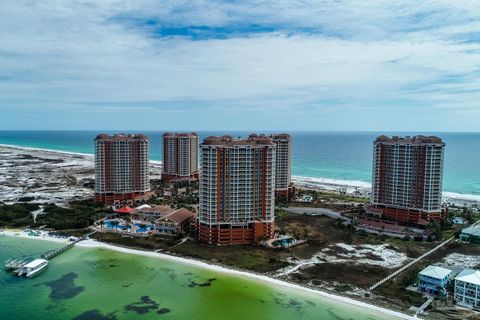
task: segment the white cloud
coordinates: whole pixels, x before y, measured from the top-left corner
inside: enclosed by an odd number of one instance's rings
[[[251,1],[225,2],[196,1],[17,1],[5,1],[0,8],[0,111],[18,108],[74,111],[98,109],[107,110],[161,110],[175,112],[166,106],[177,101],[179,110],[196,111],[189,103],[198,105],[197,109],[240,113],[255,110],[281,110],[285,113],[306,113],[333,106],[340,108],[397,107],[406,104],[448,112],[450,105],[466,110],[475,110],[480,90],[480,83],[471,79],[480,69],[480,41],[464,41],[480,26],[480,8],[475,1],[402,1],[393,3],[389,1]],[[224,39],[213,37],[194,41],[187,37],[159,37],[155,33],[162,25],[176,27],[202,26],[221,27],[239,31]],[[273,28],[273,32],[250,33],[247,25],[257,25]],[[149,19],[158,23],[149,26],[142,23]]]

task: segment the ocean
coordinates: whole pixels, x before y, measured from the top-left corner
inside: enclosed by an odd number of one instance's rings
[[[58,320],[70,319],[79,320],[151,319],[228,320],[244,320],[248,319],[263,320],[317,319],[330,320],[354,319],[359,320],[379,320],[394,319],[395,317],[324,297],[305,291],[207,269],[175,261],[120,252],[99,248],[75,247],[52,260],[46,270],[30,279],[19,278],[4,271],[0,271],[0,319],[5,320],[39,319]],[[36,257],[45,252],[59,248],[61,244],[53,242],[4,236],[0,238],[0,262],[7,259],[31,256]]]
[[[376,136],[383,134],[392,135],[410,135],[421,134],[428,135],[432,134],[441,137],[446,143],[444,171],[444,191],[463,194],[480,195],[480,133],[443,133],[379,132],[296,132],[291,132],[293,143],[292,167],[293,175],[317,178],[326,178],[340,181],[344,183],[359,181],[367,183],[371,181],[372,158],[372,143]],[[0,144],[6,144],[71,152],[93,154],[93,139],[99,132],[95,131],[0,131]],[[152,160],[161,160],[162,156],[161,138],[163,131],[143,131],[151,140],[150,151]],[[228,134],[234,136],[247,136],[250,132],[226,131],[198,131],[201,139],[211,135],[219,135]]]

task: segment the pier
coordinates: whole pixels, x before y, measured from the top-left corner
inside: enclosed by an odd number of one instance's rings
[[[50,260],[59,255],[67,251],[72,248],[75,244],[81,241],[85,240],[89,237],[97,232],[98,231],[93,231],[73,241],[65,246],[47,254],[45,254],[40,257],[43,259]]]
[[[85,240],[89,237],[96,233],[98,231],[93,231],[81,237],[80,237],[64,246],[52,252],[44,254],[40,257],[41,259],[50,260],[59,255],[69,250],[79,242]],[[15,271],[20,269],[30,261],[29,259],[12,259],[5,261],[5,271],[11,271],[15,272]]]
[[[371,291],[375,290],[378,287],[395,277],[399,274],[429,255],[436,251],[447,244],[452,241],[455,237],[451,237],[440,244],[434,248],[417,258],[406,265],[397,270],[385,278],[379,281],[370,287],[369,288],[368,290]],[[480,222],[480,220],[479,220],[472,224],[472,226],[477,226]]]
[[[402,267],[391,274],[385,278],[379,281],[370,287],[369,288],[368,290],[371,291],[375,290],[378,287],[382,285],[395,277],[424,258],[436,251],[447,244],[455,238],[451,237],[434,248]]]
[[[434,297],[429,297],[427,301],[421,306],[417,308],[418,307],[410,307],[410,309],[408,310],[414,311],[416,317],[423,314],[424,313],[426,308],[434,301]]]

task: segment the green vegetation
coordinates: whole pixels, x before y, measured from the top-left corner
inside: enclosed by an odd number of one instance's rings
[[[91,200],[84,200],[82,201],[75,201],[70,204],[70,208],[64,208],[53,205],[47,205],[44,209],[44,214],[37,217],[36,225],[48,225],[46,226],[57,230],[70,229],[78,229],[85,228],[94,223],[94,221],[112,212],[111,210],[106,208],[101,204],[96,204]]]
[[[85,228],[92,224],[96,220],[111,212],[111,210],[100,204],[96,204],[91,200],[75,201],[71,202],[69,208],[64,208],[51,204],[44,205],[44,209],[42,214],[37,216],[35,223],[31,212],[40,208],[38,204],[21,203],[12,205],[0,204],[0,226],[5,227],[37,227],[45,225],[49,228],[58,230],[73,229],[80,229]]]
[[[299,190],[298,196],[307,195],[311,195],[313,198],[313,203],[321,203],[325,202],[326,203],[342,202],[365,203],[369,203],[369,198],[359,196],[348,195],[344,192],[330,192],[310,190]]]
[[[468,221],[469,225],[475,222],[480,219],[480,214],[477,209],[476,205],[471,207],[467,206],[459,207],[453,206],[449,207],[449,215],[450,217],[457,216],[462,218]]]
[[[351,291],[353,290],[352,286],[344,284],[342,284],[334,287],[335,291],[340,292],[338,293],[342,293],[346,292]]]
[[[3,204],[0,205],[0,227],[22,227],[27,226],[33,224],[33,219],[31,213],[39,208],[39,204],[20,203],[11,205]]]
[[[155,191],[156,195],[151,197],[148,202],[150,205],[165,205],[176,209],[185,208],[194,212],[196,211],[195,206],[198,205],[199,201],[198,191],[199,185],[197,181],[182,181],[171,183],[165,180],[151,180],[152,189]],[[171,193],[171,195],[165,195],[165,191]]]
[[[276,207],[275,212],[275,216],[276,222],[282,221],[284,218],[288,216],[288,212],[282,209],[277,209]]]
[[[288,197],[286,195],[282,194],[277,194],[275,197],[275,206],[280,207],[287,207],[289,206]]]
[[[165,250],[179,243],[179,240],[173,237],[163,237],[158,235],[150,237],[123,237],[116,233],[98,233],[93,236],[96,240],[104,242],[113,244],[132,248],[136,248],[146,250]]]
[[[199,259],[217,262],[237,268],[250,270],[258,272],[267,272],[277,270],[288,265],[285,260],[289,253],[284,249],[269,249],[264,247],[247,245],[233,246],[214,246],[208,245],[194,241],[188,241],[170,250],[170,252]]]
[[[317,192],[318,194],[318,199],[321,200],[329,201],[333,200],[345,202],[368,203],[369,203],[370,199],[369,198],[361,197],[356,197],[344,194],[337,193]]]
[[[269,249],[264,247],[251,245],[229,246],[215,246],[189,240],[180,244],[180,240],[175,238],[166,236],[143,237],[124,237],[115,233],[96,233],[93,238],[101,241],[118,245],[148,250],[162,250],[170,253],[202,260],[210,261],[227,265],[231,267],[261,272],[268,272],[277,270],[288,265],[285,261],[289,253],[286,249]]]

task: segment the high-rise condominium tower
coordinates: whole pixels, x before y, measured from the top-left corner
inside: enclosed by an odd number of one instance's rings
[[[100,134],[95,138],[95,201],[111,204],[131,204],[146,197],[150,190],[149,171],[149,142],[147,137],[142,134],[130,135],[132,134],[118,134],[114,135]]]
[[[251,135],[246,139],[235,139],[229,136],[206,138],[200,147],[201,158],[200,183],[199,232],[200,240],[215,244],[240,244],[253,243],[273,236],[274,228],[275,180],[276,146],[272,139],[264,136]]]
[[[172,180],[190,178],[198,178],[198,149],[199,145],[198,141],[198,137],[196,133],[163,133],[163,179]]]
[[[444,153],[445,145],[440,138],[432,136],[398,137],[379,136],[374,142],[373,167],[372,200],[373,205],[382,209],[384,217],[404,223],[415,223],[424,222],[432,219],[437,220],[442,219],[442,186]]]
[[[275,187],[277,191],[282,191],[286,193],[290,185],[291,179],[291,139],[290,135],[286,134],[271,134],[270,137],[276,145],[276,172]]]

